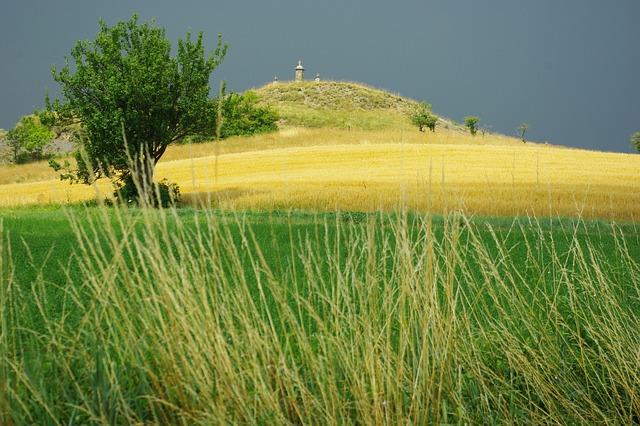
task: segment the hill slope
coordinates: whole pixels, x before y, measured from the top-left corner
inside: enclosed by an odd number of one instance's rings
[[[279,111],[285,124],[294,126],[311,127],[328,127],[344,129],[374,130],[393,129],[407,129],[411,127],[409,116],[418,104],[417,101],[382,90],[351,82],[320,81],[322,82],[286,82],[272,83],[254,90],[259,95],[262,103],[271,105]],[[440,125],[453,128],[451,120],[441,119]]]
[[[640,156],[567,149],[540,145],[493,145],[402,143],[391,141],[387,143],[326,144],[226,153],[219,156],[166,160],[158,165],[157,178],[179,183],[187,204],[212,203],[224,208],[269,210],[273,209],[348,210],[391,210],[403,203],[413,210],[439,212],[461,209],[470,214],[505,216],[532,214],[547,216],[575,216],[632,220],[640,218],[640,183],[634,178],[640,165]],[[46,181],[0,185],[0,206],[90,200],[96,197],[95,189],[80,185],[70,185],[53,179]],[[100,186],[100,199],[111,192],[105,181]]]
[[[358,83],[346,82],[322,81],[320,82],[281,82],[264,86],[256,91],[265,101],[275,105],[292,104],[317,109],[372,110],[389,110],[407,114],[417,105],[416,101],[378,89],[370,87]]]

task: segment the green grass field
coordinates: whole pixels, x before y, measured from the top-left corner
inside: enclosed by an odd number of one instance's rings
[[[0,357],[0,421],[5,424],[134,423],[319,423],[394,423],[409,420],[415,423],[634,423],[640,408],[637,329],[640,325],[640,232],[633,223],[620,225],[599,221],[471,218],[395,214],[270,212],[228,212],[188,209],[162,211],[72,207],[67,209],[27,208],[0,211],[3,226]]]
[[[407,119],[417,102],[355,83],[273,83],[257,90],[263,101],[279,109],[283,124],[279,132],[206,144],[172,146],[159,165],[157,176],[180,182],[188,207],[161,210],[105,206],[95,200],[94,188],[63,185],[44,162],[0,168],[0,324],[0,425],[137,424],[631,424],[640,422],[640,229],[637,225],[636,156],[528,144],[502,135],[468,136],[457,124],[441,117],[436,133],[419,133]]]
[[[0,209],[0,219],[3,223],[7,246],[11,251],[16,281],[20,283],[31,283],[41,274],[46,274],[46,280],[60,285],[66,281],[66,272],[77,248],[76,238],[69,222],[69,217],[79,218],[81,225],[90,224],[90,218],[99,215],[94,209],[77,206],[61,207],[52,206],[12,209]],[[591,242],[611,261],[615,259],[616,236],[612,232],[613,228],[621,231],[630,250],[640,258],[640,229],[635,222],[615,225],[606,221],[584,221],[568,218],[564,219],[494,218],[479,218],[470,219],[482,239],[487,243],[491,243],[493,230],[500,237],[505,237],[504,243],[511,246],[512,258],[526,264],[526,247],[521,243],[524,237],[533,238],[541,232],[552,237],[559,252],[567,252],[575,241],[582,243]],[[259,244],[270,256],[271,267],[282,266],[272,262],[289,262],[292,247],[289,233],[297,234],[316,233],[320,227],[322,233],[328,232],[329,237],[335,237],[335,228],[341,224],[364,228],[368,220],[379,218],[381,214],[352,212],[338,213],[318,213],[299,211],[256,212],[252,211],[232,212],[215,211],[213,217],[230,226],[236,235],[240,232],[235,221],[240,217],[243,223],[249,224]],[[204,213],[197,209],[185,208],[177,210],[177,216],[182,223],[194,228],[198,218],[206,217],[210,212]],[[431,217],[437,234],[441,234],[444,218],[440,216]],[[530,229],[531,221],[535,221],[535,227]],[[136,217],[136,210],[133,210],[132,217]]]

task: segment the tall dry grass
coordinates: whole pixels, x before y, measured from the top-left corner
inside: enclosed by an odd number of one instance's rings
[[[4,424],[143,424],[321,424],[632,423],[640,420],[640,359],[639,314],[640,265],[619,237],[612,264],[594,244],[575,239],[567,252],[561,252],[551,236],[535,223],[515,223],[511,231],[526,248],[526,268],[518,268],[504,236],[481,237],[477,225],[458,215],[449,216],[440,228],[428,217],[372,215],[356,220],[327,220],[303,233],[289,232],[287,246],[278,248],[276,257],[259,244],[253,229],[241,213],[226,221],[209,209],[201,212],[194,226],[188,226],[177,211],[100,209],[83,217],[70,213],[79,251],[73,267],[79,268],[81,279],[63,284],[68,296],[62,301],[45,299],[46,271],[29,287],[20,287],[12,280],[11,265],[4,264],[0,294],[0,422]],[[52,305],[64,305],[61,316],[49,316]],[[30,319],[22,315],[35,304],[39,313]],[[583,226],[578,222],[569,234]]]
[[[465,144],[488,145],[519,145],[518,141],[514,138],[493,134],[476,138],[453,130],[439,129],[437,133],[420,133],[411,126],[380,130],[343,130],[334,128],[314,129],[299,127],[284,127],[278,132],[246,137],[232,137],[219,142],[210,142],[194,144],[175,144],[170,146],[162,159],[163,163],[179,160],[192,159],[212,156],[216,154],[222,155],[256,151],[266,151],[274,149],[334,145],[380,144],[400,142],[408,144]],[[17,165],[9,164],[0,164],[0,185],[16,183],[39,182],[57,180],[60,175],[50,167],[47,161],[37,161],[30,163]],[[65,159],[72,163],[76,160],[69,157]]]
[[[456,133],[351,132],[326,129],[318,130],[288,129],[275,134],[245,139],[233,139],[221,143],[218,157],[212,144],[174,147],[157,167],[157,176],[178,183],[187,203],[196,205],[212,203],[222,208],[267,210],[295,208],[317,210],[353,210],[364,211],[391,210],[403,202],[418,211],[440,213],[461,209],[470,214],[509,216],[515,215],[576,216],[622,220],[637,220],[640,215],[640,183],[637,178],[640,162],[638,155],[597,152],[532,144],[515,143],[510,138],[498,139],[492,136],[485,139]],[[103,198],[112,192],[106,184],[101,186],[98,195],[93,188],[74,186],[55,180],[0,185],[0,205],[9,206],[28,204],[63,203]]]

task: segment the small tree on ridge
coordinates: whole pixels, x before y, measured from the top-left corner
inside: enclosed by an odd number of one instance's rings
[[[414,125],[418,126],[420,131],[423,132],[425,128],[430,129],[434,133],[438,118],[431,111],[431,105],[422,101],[416,108],[411,116],[411,120]]]
[[[469,130],[472,136],[476,135],[478,131],[478,126],[480,119],[479,117],[475,116],[468,116],[464,118],[465,124],[465,125]]]

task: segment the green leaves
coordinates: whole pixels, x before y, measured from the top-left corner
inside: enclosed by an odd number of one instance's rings
[[[140,23],[134,14],[129,21],[118,23],[111,27],[101,20],[99,31],[94,41],[79,41],[71,51],[71,57],[60,71],[53,70],[54,79],[61,85],[64,102],[49,103],[49,110],[59,117],[74,117],[81,122],[84,135],[81,142],[89,160],[87,173],[97,176],[105,175],[114,179],[121,179],[136,172],[130,168],[131,158],[150,164],[151,171],[171,143],[192,134],[201,132],[206,127],[209,108],[209,78],[226,54],[226,46],[219,35],[216,48],[206,55],[202,32],[192,39],[190,34],[178,42],[177,54],[172,56],[172,47],[163,28],[156,26],[155,21]]]
[[[278,113],[271,107],[258,105],[259,98],[255,92],[249,91],[241,95],[233,93],[226,97],[223,103],[223,114],[224,118],[221,129],[221,138],[239,135],[251,135],[273,131],[277,130]]]
[[[8,143],[12,148],[14,153],[14,161],[18,162],[21,151],[25,152],[31,159],[37,159],[41,157],[44,147],[51,142],[54,137],[54,133],[49,128],[42,124],[39,118],[33,114],[22,118],[15,128],[8,132],[6,136]]]
[[[477,134],[478,128],[478,124],[480,120],[480,118],[476,116],[468,116],[464,118],[465,125],[469,130],[471,134],[471,135],[475,136]]]
[[[411,120],[414,125],[418,126],[420,131],[424,131],[425,127],[429,129],[434,133],[438,118],[431,111],[431,105],[424,102],[421,102],[411,116]]]

